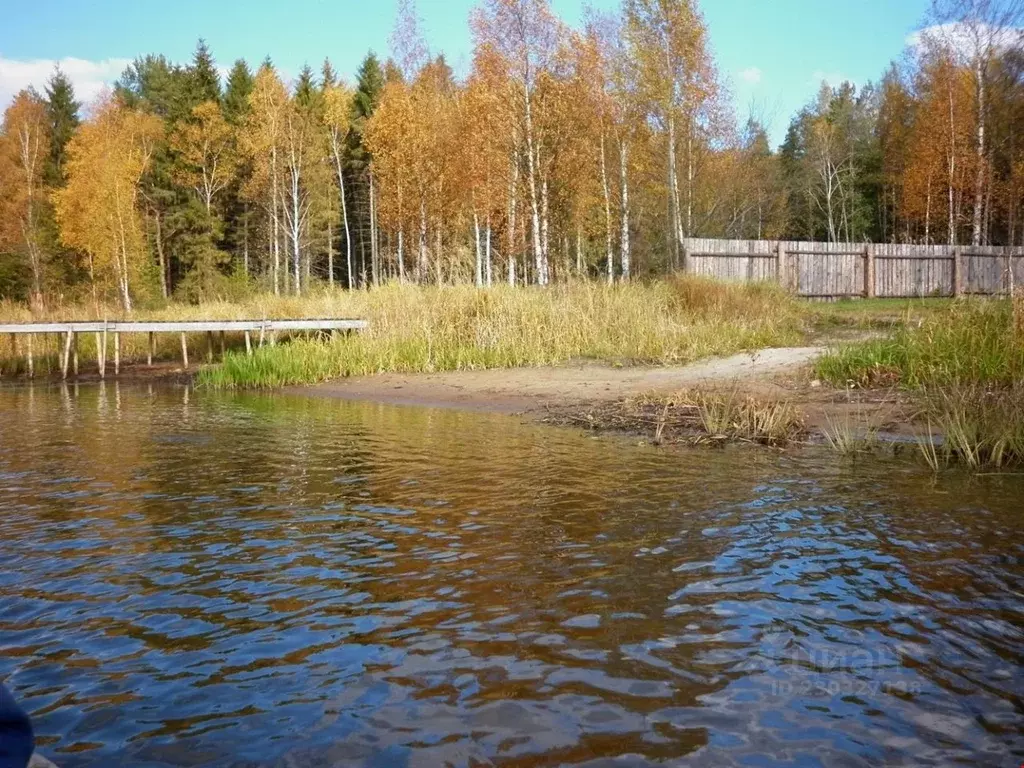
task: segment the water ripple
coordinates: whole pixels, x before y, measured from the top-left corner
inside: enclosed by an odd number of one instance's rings
[[[525,425],[504,417],[270,397],[183,396],[174,390],[80,388],[79,392],[0,390],[0,674],[33,714],[43,751],[63,766],[590,765],[739,765],[1016,764],[1024,757],[1024,485],[1019,478],[928,478],[912,464],[849,462],[816,453],[781,455],[740,450],[676,452]]]

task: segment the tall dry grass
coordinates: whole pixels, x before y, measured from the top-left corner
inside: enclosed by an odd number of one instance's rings
[[[258,350],[249,358],[240,349],[240,337],[229,340],[234,346],[221,365],[202,370],[199,381],[214,388],[265,387],[314,383],[346,375],[552,365],[581,357],[620,363],[678,363],[748,349],[801,343],[807,313],[800,305],[773,286],[728,284],[700,278],[682,277],[653,282],[609,286],[595,282],[574,282],[541,289],[498,286],[484,291],[468,285],[431,287],[391,284],[369,291],[318,291],[301,298],[263,295],[241,302],[210,302],[199,305],[172,304],[157,310],[138,312],[130,319],[172,320],[343,317],[368,319],[369,330],[328,340],[298,336]],[[0,321],[127,319],[118,309],[64,306],[36,316],[23,306],[0,302]],[[146,337],[123,335],[121,352],[126,360],[145,357]],[[174,359],[180,354],[177,337],[159,339],[158,355]],[[50,358],[38,353],[37,370],[56,370],[57,339],[52,339]],[[7,372],[21,363],[0,341],[0,366]],[[96,356],[91,333],[81,338],[81,355],[88,360]],[[193,339],[193,360],[201,357],[204,339]]]
[[[606,285],[582,282],[537,289],[498,287],[484,291],[468,286],[419,288],[395,285],[304,305],[304,310],[367,318],[369,330],[323,342],[301,339],[257,351],[255,355],[231,354],[221,366],[203,371],[201,382],[212,387],[267,387],[313,383],[344,376],[388,372],[422,372],[552,365],[583,357],[620,363],[678,363],[739,350],[797,343],[802,339],[803,312],[796,303],[771,287],[728,285],[689,277],[647,284]]]

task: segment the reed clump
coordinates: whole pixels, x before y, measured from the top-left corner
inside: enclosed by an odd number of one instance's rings
[[[784,445],[802,436],[807,431],[799,411],[788,402],[752,397],[736,392],[725,392],[697,389],[682,391],[669,396],[647,395],[591,406],[583,410],[572,408],[552,414],[550,421],[581,426],[600,431],[630,432],[648,435],[655,444],[684,442],[703,444],[722,444],[732,442],[744,442],[775,446]]]
[[[817,363],[817,375],[830,383],[866,387],[893,386],[916,392],[920,406],[919,419],[928,426],[918,439],[923,457],[933,468],[940,463],[958,463],[974,468],[986,466],[997,467],[1024,463],[1024,296],[1019,292],[1009,300],[968,300],[955,302],[946,312],[922,320],[919,324],[897,328],[888,338],[848,345],[832,351]]]
[[[613,285],[579,282],[532,290],[503,286],[481,291],[470,286],[415,287],[393,284],[373,291],[344,294],[329,305],[316,307],[317,313],[361,317],[370,321],[366,331],[324,341],[300,339],[257,351],[251,356],[230,353],[221,365],[201,372],[200,383],[214,388],[264,388],[315,383],[339,377],[394,372],[428,372],[555,365],[579,358],[621,363],[674,364],[751,349],[800,343],[803,337],[805,311],[776,288],[759,285],[728,285],[700,278],[675,278],[656,282]]]
[[[934,466],[939,458],[945,463],[958,463],[973,468],[992,467],[996,468],[1024,464],[1024,382],[1019,382],[1007,389],[994,389],[976,384],[954,386],[926,393],[923,406],[923,415],[928,425],[928,436],[919,440],[922,452],[929,464]]]

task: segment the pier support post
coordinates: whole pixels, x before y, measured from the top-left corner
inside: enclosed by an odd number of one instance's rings
[[[105,375],[107,352],[107,333],[105,327],[104,330],[95,334],[96,338],[97,354],[100,378],[104,379]]]
[[[151,330],[148,334],[148,343],[147,366],[152,367],[155,354],[155,334]]]
[[[79,371],[78,337],[78,333],[73,333],[72,344],[72,365],[73,375],[77,380]]]
[[[213,359],[213,332],[208,330],[206,337],[206,354],[207,364],[212,363]]]
[[[71,351],[73,332],[69,330],[66,332],[65,341],[62,359],[62,379],[66,381],[68,372],[69,360]]]
[[[114,368],[115,376],[118,376],[120,371],[120,333],[115,331],[113,335],[114,337]]]
[[[222,360],[224,359],[226,346],[225,339],[225,331],[221,330],[219,333],[219,353]]]
[[[187,334],[183,332],[180,335],[183,366],[184,369],[187,370],[189,366],[188,358],[187,339]]]
[[[31,333],[27,335],[27,363],[28,375],[29,379],[34,378],[34,368],[33,345],[33,336]]]
[[[244,332],[246,352],[249,357],[253,355],[252,348],[251,335],[249,329]]]
[[[258,345],[261,349],[264,345],[265,333],[265,325],[261,325]]]

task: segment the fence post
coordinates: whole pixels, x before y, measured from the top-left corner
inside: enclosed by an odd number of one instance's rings
[[[786,257],[783,242],[779,241],[776,245],[777,279],[782,290],[788,290],[788,283],[786,269]]]
[[[963,267],[961,250],[958,246],[954,246],[953,250],[952,289],[952,294],[954,298],[959,298],[962,294],[962,273]]]
[[[875,298],[875,250],[873,244],[867,244],[865,247],[864,259],[865,257],[864,270],[864,298]]]

